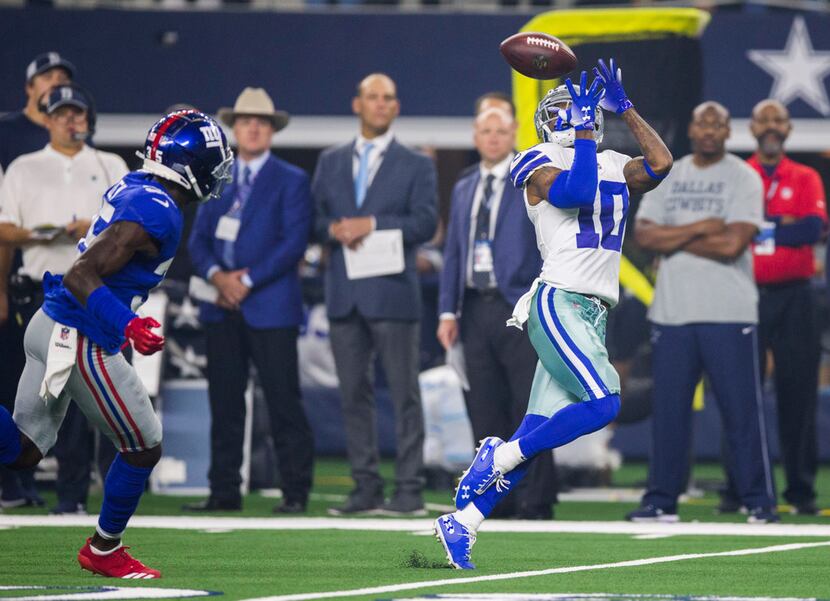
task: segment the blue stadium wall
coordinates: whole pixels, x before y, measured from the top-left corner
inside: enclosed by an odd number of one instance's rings
[[[280,106],[295,115],[347,115],[355,83],[368,72],[385,71],[398,81],[403,113],[414,116],[468,116],[473,101],[481,91],[510,88],[510,73],[497,51],[497,43],[529,21],[530,15],[502,14],[345,14],[333,12],[158,12],[0,8],[0,112],[17,109],[23,104],[23,72],[28,61],[39,52],[58,49],[79,66],[79,81],[95,92],[101,113],[157,113],[175,102],[190,102],[210,112],[231,102],[245,85],[262,85],[271,91]],[[753,104],[770,93],[773,77],[747,58],[749,49],[783,50],[793,29],[795,14],[786,12],[763,13],[716,13],[703,36],[704,97],[722,100],[738,118],[748,116]],[[830,51],[830,15],[803,15],[815,53]],[[829,116],[798,98],[790,105],[794,118],[820,118]],[[669,74],[654,73],[655,93]],[[820,82],[827,93],[826,80]]]

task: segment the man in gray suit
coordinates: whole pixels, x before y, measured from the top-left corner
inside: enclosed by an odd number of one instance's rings
[[[355,486],[345,504],[331,513],[351,514],[381,509],[388,514],[424,515],[421,474],[424,427],[418,380],[419,363],[420,291],[415,266],[417,246],[431,238],[436,228],[437,185],[434,164],[426,157],[404,147],[396,141],[389,127],[400,112],[395,84],[387,75],[376,73],[361,80],[351,105],[360,122],[360,132],[355,140],[322,152],[312,181],[312,192],[316,202],[316,234],[331,250],[324,282],[331,341],[341,393],[349,459]],[[345,265],[344,248],[357,249],[374,230],[401,230],[405,265],[401,272],[381,276],[349,279]],[[379,353],[395,411],[397,449],[394,492],[389,502],[383,504],[383,482],[378,470],[379,460],[373,380],[374,353]]]

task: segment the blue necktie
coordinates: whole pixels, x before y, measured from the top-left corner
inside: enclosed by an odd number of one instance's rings
[[[234,201],[226,216],[232,218],[241,219],[241,215],[245,205],[250,195],[252,186],[250,166],[246,165],[243,170],[242,181],[238,184]],[[223,248],[223,261],[225,269],[235,269],[235,264],[234,249],[235,241],[225,240]]]
[[[355,180],[355,193],[356,205],[359,209],[361,207],[365,198],[367,190],[369,159],[370,152],[373,147],[373,143],[367,143],[361,153],[357,176]]]

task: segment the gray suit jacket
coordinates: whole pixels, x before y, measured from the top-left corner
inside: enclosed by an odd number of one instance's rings
[[[392,140],[360,208],[356,206],[352,168],[354,142],[327,149],[320,155],[312,183],[312,193],[316,206],[315,228],[318,240],[328,245],[331,250],[325,281],[325,292],[328,317],[334,319],[347,316],[355,309],[367,319],[414,320],[421,318],[420,290],[415,264],[417,246],[433,237],[437,220],[437,179],[434,165],[430,159]],[[328,235],[329,225],[341,217],[375,216],[377,229],[402,229],[406,268],[399,274],[350,281],[346,275],[342,245]]]

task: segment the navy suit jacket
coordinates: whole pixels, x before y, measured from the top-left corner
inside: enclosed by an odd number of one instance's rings
[[[499,290],[507,302],[514,305],[529,288],[541,271],[542,261],[537,245],[534,227],[527,215],[522,192],[514,187],[508,176],[500,202],[492,245],[495,277]],[[439,293],[439,313],[452,313],[460,317],[466,283],[470,235],[472,219],[471,214],[475,194],[480,178],[479,168],[461,177],[453,189],[447,233],[444,250],[444,265],[440,280]]]
[[[420,288],[415,266],[417,246],[434,236],[437,222],[437,179],[434,165],[428,157],[404,147],[393,139],[359,209],[356,205],[353,174],[354,142],[327,149],[321,154],[312,182],[312,190],[316,205],[316,232],[319,240],[329,245],[331,253],[325,279],[325,292],[328,317],[333,318],[345,317],[355,309],[367,319],[415,320],[420,318],[421,310]],[[328,231],[330,224],[342,217],[375,216],[377,230],[402,229],[406,269],[400,274],[353,280],[347,279],[342,245],[330,237]]]
[[[313,223],[313,210],[308,177],[304,171],[272,155],[267,160],[255,178],[250,196],[242,211],[239,233],[233,250],[238,267],[248,267],[253,286],[250,293],[241,304],[241,311],[247,324],[255,328],[291,327],[301,324],[303,312],[298,266],[307,246]],[[189,242],[189,250],[196,273],[206,279],[208,269],[215,265],[222,267],[223,240],[216,238],[215,232],[219,219],[229,211],[236,195],[236,184],[231,183],[219,198],[209,201],[199,207]],[[201,303],[200,318],[204,323],[214,323],[224,320],[228,312],[211,303]]]

